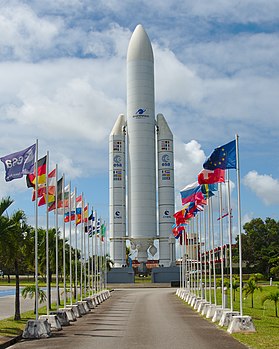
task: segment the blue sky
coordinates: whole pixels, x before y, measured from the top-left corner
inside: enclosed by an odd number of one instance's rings
[[[66,181],[70,181],[103,218],[108,222],[108,137],[118,115],[126,112],[126,56],[129,39],[138,22],[143,25],[151,40],[155,58],[155,77],[156,113],[163,113],[174,135],[175,145],[175,180],[177,209],[181,209],[179,192],[184,186],[195,181],[205,159],[215,147],[231,141],[237,133],[240,139],[241,198],[243,223],[254,217],[279,219],[279,120],[278,116],[279,104],[279,4],[277,0],[248,0],[244,1],[220,0],[181,1],[175,0],[163,1],[69,0],[29,1],[1,0],[0,5],[0,131],[0,156],[24,149],[39,139],[39,157],[49,151],[51,168],[58,163],[60,174],[65,173]],[[0,167],[0,197],[10,195],[15,201],[12,209],[23,208],[32,222],[34,209],[31,203],[31,191],[26,188],[24,179],[8,183],[4,182],[4,166]],[[233,211],[236,207],[236,175],[231,170]]]

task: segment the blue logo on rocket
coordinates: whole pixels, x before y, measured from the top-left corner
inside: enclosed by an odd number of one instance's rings
[[[140,108],[140,110],[139,108],[136,112],[136,114],[140,115],[145,114],[143,113],[147,110],[145,109]]]

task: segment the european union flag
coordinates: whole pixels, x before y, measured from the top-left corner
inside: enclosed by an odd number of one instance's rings
[[[207,160],[203,163],[203,168],[209,170],[215,170],[216,168],[225,169],[236,169],[236,141],[234,140],[224,145],[214,149],[214,150]]]

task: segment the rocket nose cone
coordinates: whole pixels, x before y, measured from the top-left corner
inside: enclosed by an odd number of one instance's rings
[[[142,25],[139,24],[135,29],[131,37],[128,48],[127,57],[127,61],[134,60],[147,60],[153,62],[154,62],[153,52],[150,40],[144,29]]]

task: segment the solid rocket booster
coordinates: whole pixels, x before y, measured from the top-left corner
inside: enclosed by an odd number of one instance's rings
[[[146,262],[148,255],[147,250],[153,243],[154,239],[158,239],[157,230],[159,226],[159,246],[160,262],[166,266],[175,258],[170,248],[169,236],[172,230],[174,207],[173,153],[173,136],[163,116],[159,113],[156,123],[155,116],[154,89],[154,60],[151,42],[142,26],[138,25],[131,37],[127,54],[127,113],[125,121],[123,115],[119,116],[110,135],[110,223],[111,245],[111,257],[115,262],[115,266],[121,266],[123,262],[124,246],[121,242],[128,238],[131,242],[132,249],[136,248],[138,252],[137,256],[138,262]],[[126,232],[126,215],[127,217],[128,228]],[[128,173],[125,178],[125,167]],[[122,149],[118,148],[121,143]],[[158,186],[156,179],[158,175]]]
[[[126,230],[126,196],[125,153],[125,135],[124,131],[125,123],[125,116],[120,114],[110,134],[109,141],[109,179],[110,185],[109,189],[110,203],[110,232],[113,232],[113,240],[111,243],[111,256],[116,266],[121,266],[125,264],[126,248],[125,234]]]
[[[127,55],[127,130],[128,152],[127,160],[128,164],[128,222],[129,236],[133,239],[138,239],[155,238],[157,230],[156,223],[156,167],[155,144],[155,117],[154,94],[154,62],[153,53],[150,41],[142,26],[138,25],[132,35],[129,45]],[[143,240],[136,245],[145,245]]]

